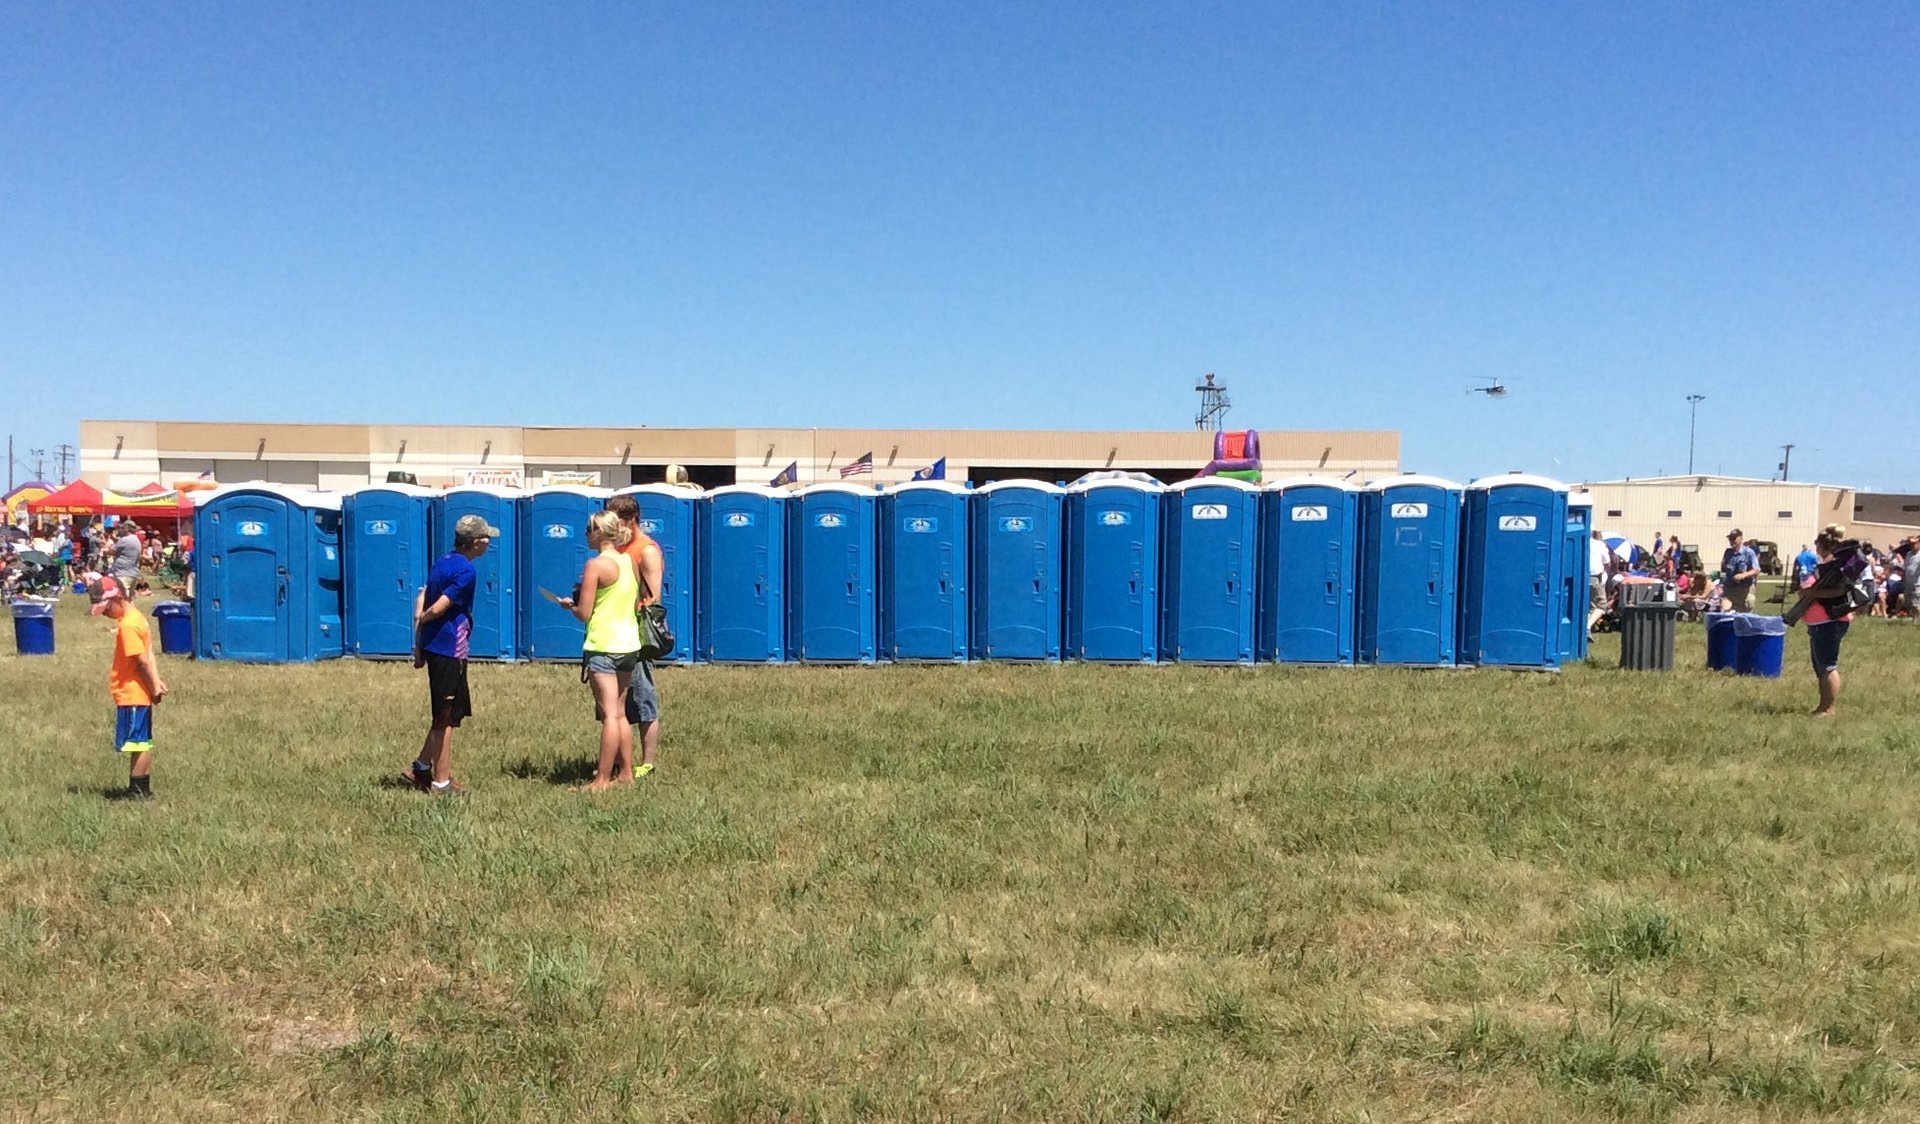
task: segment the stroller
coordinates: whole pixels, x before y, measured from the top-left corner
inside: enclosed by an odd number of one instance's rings
[[[58,560],[40,551],[22,551],[7,564],[3,580],[6,597],[10,600],[16,597],[53,597],[58,595],[62,576],[62,567]]]

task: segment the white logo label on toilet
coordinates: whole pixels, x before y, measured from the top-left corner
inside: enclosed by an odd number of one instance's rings
[[[1100,514],[1098,523],[1102,526],[1125,526],[1131,523],[1131,514],[1124,511],[1107,511]]]
[[[1300,505],[1293,508],[1291,512],[1291,521],[1328,521],[1328,509],[1326,505]]]
[[[237,532],[243,536],[254,537],[263,536],[268,532],[265,524],[255,521],[243,521],[237,525]]]
[[[1520,516],[1510,515],[1499,517],[1498,526],[1499,531],[1520,532],[1529,532],[1535,530],[1537,525],[1536,516]]]
[[[1224,504],[1194,504],[1190,510],[1192,519],[1214,521],[1228,519],[1228,506]]]
[[[845,517],[837,513],[825,513],[817,516],[815,521],[817,526],[826,529],[838,529],[845,525]]]
[[[1391,506],[1390,516],[1397,519],[1406,518],[1421,519],[1427,517],[1429,508],[1427,503],[1396,503]]]

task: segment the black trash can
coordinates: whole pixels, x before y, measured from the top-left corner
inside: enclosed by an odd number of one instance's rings
[[[1657,601],[1622,605],[1620,609],[1621,669],[1644,671],[1671,671],[1673,667],[1676,624],[1681,609],[1677,604]]]

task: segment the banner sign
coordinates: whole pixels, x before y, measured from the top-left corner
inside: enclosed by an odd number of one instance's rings
[[[542,486],[564,485],[597,487],[602,485],[602,472],[595,470],[547,470],[542,472]]]
[[[524,476],[520,469],[495,469],[481,468],[465,470],[463,483],[467,486],[494,486],[512,488],[524,488]]]

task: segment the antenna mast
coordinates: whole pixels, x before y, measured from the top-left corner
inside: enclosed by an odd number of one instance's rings
[[[1222,427],[1224,415],[1232,406],[1223,384],[1217,384],[1215,373],[1206,373],[1203,383],[1194,388],[1201,396],[1201,407],[1195,418],[1196,429],[1204,431],[1219,431]]]

